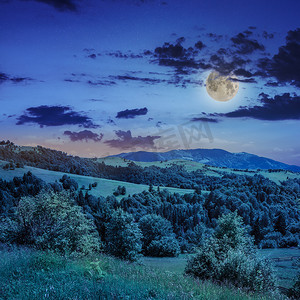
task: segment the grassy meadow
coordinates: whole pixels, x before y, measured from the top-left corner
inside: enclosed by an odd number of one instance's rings
[[[84,185],[87,190],[89,185],[97,181],[97,187],[92,189],[89,194],[96,196],[100,196],[100,195],[105,197],[113,194],[113,193],[119,185],[125,186],[126,190],[126,195],[131,195],[136,193],[140,193],[144,191],[149,189],[149,185],[140,184],[136,184],[127,182],[93,177],[80,175],[70,174],[66,174],[77,182],[80,188]],[[26,166],[23,168],[18,168],[14,170],[3,170],[3,166],[8,162],[0,161],[0,177],[4,180],[11,180],[15,177],[21,177],[25,173],[29,171],[33,174],[47,183],[52,183],[59,180],[66,173],[47,170],[28,166]],[[168,187],[160,187],[161,191],[165,189],[172,193],[186,194],[187,193],[192,193],[195,191],[192,189],[184,189]],[[120,199],[125,196],[121,195],[116,198]]]
[[[184,166],[185,170],[190,172],[198,170],[202,170],[205,175],[210,176],[220,177],[222,176],[221,172],[229,173],[233,173],[239,175],[244,175],[253,176],[257,174],[261,175],[273,181],[278,184],[282,181],[289,179],[300,178],[300,173],[296,173],[289,171],[270,172],[267,170],[235,170],[228,168],[222,168],[218,167],[210,166],[197,162],[193,161],[183,160],[178,159],[176,160],[165,161],[159,162],[133,162],[142,167],[156,166],[163,168],[169,167],[175,164],[176,165]],[[104,158],[98,158],[97,161],[99,162],[103,162],[108,165],[117,166],[127,166],[130,161],[119,157],[108,157]]]
[[[183,275],[181,271],[177,270],[163,269],[154,264],[146,265],[139,263],[130,263],[102,254],[93,257],[75,258],[66,258],[50,253],[35,251],[24,248],[8,249],[4,247],[0,251],[0,299],[26,299],[30,300],[39,299],[144,299],[218,299],[222,300],[257,299],[286,299],[278,294],[263,295],[247,294],[244,291],[197,280]]]

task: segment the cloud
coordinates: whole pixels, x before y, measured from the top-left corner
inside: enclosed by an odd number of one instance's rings
[[[116,82],[112,80],[111,79],[111,78],[100,77],[96,78],[93,75],[84,73],[72,73],[70,75],[73,77],[69,78],[65,78],[64,80],[65,82],[76,83],[86,83],[91,86],[112,86],[116,84]]]
[[[113,119],[109,117],[106,121],[106,123],[110,125],[114,125],[115,127],[116,124]]]
[[[102,102],[106,101],[102,99],[90,98],[92,99],[88,99],[87,101],[94,102]]]
[[[241,68],[234,70],[234,74],[238,76],[248,77],[248,78],[253,76],[254,75],[250,72],[242,68]]]
[[[173,67],[177,69],[177,74],[188,73],[188,69],[206,69],[210,68],[210,65],[204,63],[204,61],[194,59],[202,48],[206,46],[199,40],[195,45],[195,47],[184,48],[182,45],[186,38],[182,37],[177,40],[175,44],[165,42],[163,46],[156,47],[153,54],[154,60],[151,62],[158,62],[159,65],[164,66]]]
[[[127,119],[131,118],[135,118],[136,116],[145,115],[148,113],[148,110],[145,106],[144,108],[138,109],[127,109],[123,111],[118,112],[116,116],[116,118],[123,118]]]
[[[65,83],[66,82],[76,83],[81,82],[81,81],[77,79],[73,80],[75,79],[64,79]]]
[[[42,105],[44,106],[32,107],[28,108],[24,114],[18,117],[16,125],[23,125],[29,123],[37,124],[41,127],[59,126],[66,125],[78,125],[85,128],[93,128],[100,127],[93,123],[91,119],[87,116],[74,111],[68,106],[52,106]]]
[[[72,142],[81,141],[85,140],[87,143],[89,139],[95,142],[99,142],[102,140],[103,136],[103,134],[102,133],[98,134],[93,132],[89,130],[82,130],[84,131],[74,132],[68,131],[64,131],[64,135],[69,136],[69,137]]]
[[[111,86],[116,84],[116,82],[111,80],[88,80],[87,83],[92,86]]]
[[[257,81],[253,78],[239,79],[241,78],[231,78],[232,81],[247,83],[257,83]]]
[[[143,58],[143,55],[139,54],[135,54],[130,51],[126,53],[119,50],[118,51],[112,52],[107,52],[106,55],[109,56],[117,58],[130,59],[130,58],[132,59]],[[146,53],[145,55],[147,55]]]
[[[246,60],[238,56],[234,55],[229,55],[226,51],[225,55],[220,54],[214,54],[210,57],[210,61],[215,70],[219,72],[220,74],[227,75],[236,70],[241,73],[241,67],[251,62],[249,59]]]
[[[265,86],[274,87],[279,87],[281,84],[278,82],[268,81],[265,85]]]
[[[237,48],[236,52],[243,55],[248,54],[250,54],[257,50],[263,51],[265,50],[265,46],[259,43],[257,40],[247,38],[253,33],[250,31],[245,31],[244,33],[240,33],[234,37],[231,38],[231,40],[236,48]]]
[[[272,33],[268,33],[267,31],[263,31],[263,32],[262,36],[266,39],[273,39],[274,38],[274,34]]]
[[[19,83],[28,81],[32,81],[33,79],[29,77],[12,77],[9,75],[5,73],[1,72],[0,73],[0,84],[6,82],[6,81],[10,81],[14,83]]]
[[[54,7],[56,10],[61,11],[69,11],[76,12],[78,9],[78,5],[77,7],[76,1],[72,0],[35,0],[33,1],[44,3]]]
[[[112,75],[108,77],[113,80],[125,81],[137,81],[142,82],[148,84],[156,84],[166,82],[166,80],[157,78],[142,77],[138,77],[129,75],[122,75],[112,76]],[[115,81],[111,81],[113,82]]]
[[[0,83],[2,83],[6,81],[9,81],[10,79],[8,75],[4,73],[0,73]]]
[[[272,76],[276,78],[280,82],[289,83],[299,88],[300,86],[300,28],[293,31],[289,31],[286,38],[286,44],[280,47],[278,53],[271,58],[273,59],[265,58],[260,61],[259,66],[262,72],[261,74],[266,77]]]
[[[205,47],[206,47],[202,41],[197,41],[199,42],[195,43],[195,48],[199,50],[201,50]]]
[[[132,137],[131,131],[130,130],[126,131],[119,130],[115,132],[117,137],[117,139],[108,140],[103,143],[107,143],[110,147],[117,148],[124,150],[134,148],[143,148],[141,149],[155,148],[154,143],[155,139],[157,139],[161,137],[159,136],[142,136]]]
[[[245,107],[241,107],[234,111],[228,113],[222,114],[211,114],[210,116],[214,116],[233,118],[239,118],[246,117],[261,120],[277,121],[278,120],[300,120],[300,96],[293,96],[289,93],[285,93],[281,95],[277,95],[273,98],[266,94],[262,93],[260,95],[261,99],[260,100],[261,106]]]
[[[223,37],[224,36],[213,33],[208,33],[207,36],[208,37],[215,42],[219,42]]]
[[[205,117],[194,117],[196,118],[192,118],[191,121],[194,122],[200,122],[198,121],[202,122],[217,123],[220,121],[217,119]]]

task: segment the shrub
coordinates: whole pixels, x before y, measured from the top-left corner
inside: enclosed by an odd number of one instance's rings
[[[246,287],[254,291],[265,291],[270,289],[274,289],[275,285],[275,278],[273,270],[269,263],[265,260],[252,256],[246,255],[242,249],[236,250],[232,249],[227,252],[225,260],[221,262],[219,276],[221,280],[225,280],[235,285],[235,286]]]
[[[49,192],[41,192],[35,197],[22,197],[17,208],[17,214],[20,224],[27,235],[27,244],[33,244],[37,249],[44,250],[53,250],[63,254],[77,253],[86,254],[100,250],[100,240],[97,232],[95,226],[92,221],[87,218],[80,207],[76,205],[70,194],[64,191],[59,193]]]
[[[114,196],[124,195],[126,194],[126,190],[125,186],[118,186],[117,188],[113,193]]]
[[[274,240],[267,239],[267,240],[265,239],[261,241],[259,245],[261,247],[259,248],[266,249],[273,248],[277,248],[278,245],[276,241]]]
[[[113,213],[109,222],[106,229],[106,235],[107,249],[109,253],[117,257],[128,260],[133,261],[137,260],[141,251],[142,245],[141,239],[142,235],[137,223],[135,223],[132,215],[123,211],[122,209],[118,209]]]
[[[249,236],[245,232],[243,225],[242,217],[238,216],[236,211],[235,213],[230,213],[226,215],[222,215],[218,220],[218,224],[214,234],[215,239],[218,241],[221,247],[221,251],[225,252],[232,248],[234,249],[243,248],[245,249],[249,243]]]
[[[219,269],[220,267],[219,260],[216,254],[218,251],[218,243],[214,244],[214,240],[211,240],[198,249],[198,253],[193,258],[189,259],[185,271],[185,273],[201,279],[217,279],[219,276]]]
[[[155,240],[152,241],[147,248],[147,253],[157,257],[174,257],[179,255],[180,251],[180,249],[178,241],[173,237],[169,236],[170,237],[162,237],[161,239]]]
[[[235,212],[230,214],[221,216],[218,221],[218,226],[215,231],[213,237],[208,240],[199,250],[196,256],[189,260],[185,272],[201,279],[210,279],[222,282],[227,282],[236,286],[247,288],[254,291],[263,291],[275,289],[275,278],[273,269],[268,261],[260,259],[255,250],[252,240],[246,235],[241,218]]]
[[[70,177],[66,175],[62,175],[64,176],[59,180],[62,184],[64,189],[67,190],[69,190],[74,191],[78,189],[78,184],[75,180],[70,178]]]

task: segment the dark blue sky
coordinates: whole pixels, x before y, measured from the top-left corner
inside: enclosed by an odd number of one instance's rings
[[[220,148],[234,152],[248,152],[272,158],[283,162],[300,165],[300,145],[299,141],[300,115],[300,40],[299,1],[245,1],[113,0],[92,1],[88,0],[0,0],[0,58],[0,139],[9,139],[20,145],[41,145],[62,150],[72,154],[92,157],[137,150],[164,151],[176,148]],[[240,82],[237,96],[227,102],[218,102],[208,96],[205,86],[206,77],[215,70]]]

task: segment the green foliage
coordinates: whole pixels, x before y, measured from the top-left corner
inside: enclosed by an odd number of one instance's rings
[[[147,249],[147,253],[151,254],[151,256],[162,257],[174,257],[179,255],[180,251],[179,243],[178,242],[174,237],[170,236],[166,236],[156,240],[152,240],[152,242],[148,245]]]
[[[135,223],[133,218],[131,214],[125,212],[120,208],[113,213],[109,222],[106,229],[106,235],[107,249],[109,253],[117,257],[128,260],[133,261],[137,260],[141,251],[142,244],[141,241],[142,235],[137,223]]]
[[[218,279],[220,272],[220,264],[218,255],[219,249],[219,245],[212,239],[199,248],[196,256],[188,260],[187,267],[186,265],[185,273],[201,279]]]
[[[107,274],[102,268],[101,265],[101,261],[97,260],[89,263],[88,266],[85,271],[84,274],[87,278],[92,279],[98,281],[104,278]]]
[[[220,262],[220,267],[219,280],[225,280],[235,285],[235,286],[246,287],[254,291],[261,291],[274,290],[276,281],[275,277],[274,272],[268,261],[259,258],[251,255],[247,255],[242,249],[230,249],[226,254],[225,259]]]
[[[10,217],[4,216],[0,216],[0,242],[4,243],[11,244],[17,243],[22,244],[22,236],[27,232],[24,232],[24,229],[18,220],[16,220]]]
[[[300,273],[299,273],[294,283],[293,287],[289,289],[288,294],[288,296],[294,299],[300,299]]]
[[[30,268],[37,271],[51,271],[59,269],[64,269],[66,265],[67,261],[64,257],[60,256],[53,252],[47,251],[48,252],[39,251],[34,253],[33,254],[29,264],[29,268]]]
[[[222,282],[227,282],[239,287],[247,288],[253,291],[266,291],[275,289],[276,282],[273,269],[268,261],[259,258],[254,248],[252,241],[246,234],[243,227],[242,219],[235,213],[221,216],[218,221],[218,225],[212,238],[206,241],[203,247],[200,248],[196,256],[190,260],[188,262],[185,272],[201,279],[210,279]]]
[[[75,259],[66,258],[50,253],[43,253],[21,248],[8,251],[0,250],[0,299],[20,299],[24,300],[41,299],[75,299],[79,300],[90,299],[128,299],[132,300],[147,299],[158,299],[162,300],[179,299],[190,299],[207,300],[211,299],[226,300],[266,300],[283,299],[274,295],[262,297],[255,295],[248,295],[240,290],[216,285],[209,282],[200,282],[180,273],[160,271],[159,268],[147,267],[137,264],[132,264],[101,254],[96,257],[87,257]],[[44,263],[39,264],[35,261],[40,261],[39,256],[43,256],[42,261],[46,261],[46,267],[49,261],[56,261],[55,266],[45,268]],[[104,276],[100,275],[102,271]],[[48,254],[51,258],[47,258]]]
[[[218,225],[214,233],[214,237],[218,242],[221,247],[221,251],[226,251],[232,248],[232,249],[245,248],[249,241],[249,237],[245,234],[245,230],[243,226],[243,222],[242,217],[238,216],[236,211],[235,213],[230,213],[226,215],[222,215],[218,220]]]
[[[121,186],[119,185],[115,191],[113,193],[114,196],[125,195],[126,193],[126,188],[125,186]]]
[[[85,255],[94,251],[99,251],[100,247],[100,242],[98,234],[92,221],[85,216],[81,208],[76,205],[69,193],[65,192],[56,193],[52,192],[41,192],[35,197],[24,197],[20,199],[17,209],[17,215],[19,219],[19,224],[27,234],[27,244],[33,244],[37,249],[46,250],[53,250],[63,254],[78,253]]]
[[[143,250],[145,255],[154,256],[177,256],[179,253],[179,245],[174,235],[172,226],[170,222],[160,216],[153,214],[149,214],[141,218],[139,222],[139,226],[142,232],[143,236]]]

